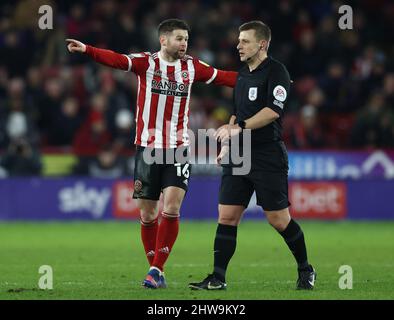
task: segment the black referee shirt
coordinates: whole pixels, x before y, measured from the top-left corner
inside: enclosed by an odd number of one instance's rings
[[[278,172],[287,174],[288,170],[288,157],[286,148],[282,140],[282,119],[285,103],[288,97],[290,86],[290,76],[285,66],[281,63],[271,57],[267,57],[256,69],[250,72],[248,65],[242,68],[239,72],[234,92],[234,108],[233,113],[236,117],[236,122],[250,118],[265,107],[270,108],[279,114],[279,118],[262,128],[251,130],[251,175],[255,174],[255,170],[274,173]],[[223,165],[223,174],[231,174],[229,170],[233,167],[239,167],[242,165],[235,165],[230,157],[230,161],[229,165]],[[240,152],[243,153],[243,148],[242,137],[240,137]]]
[[[255,69],[251,72],[246,64],[239,72],[236,85],[234,91],[234,109],[233,113],[236,117],[236,122],[250,118],[265,107],[269,107],[281,116],[268,125],[251,131],[252,145],[252,150],[261,147],[270,142],[282,140],[282,118],[285,104],[289,94],[290,84],[290,77],[286,68],[283,64],[269,56]]]

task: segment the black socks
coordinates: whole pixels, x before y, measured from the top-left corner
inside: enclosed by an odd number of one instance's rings
[[[216,234],[214,245],[214,274],[216,278],[224,282],[225,282],[225,276],[228,264],[234,253],[236,248],[237,226],[218,224]]]
[[[237,226],[218,224],[214,244],[214,268],[213,273],[217,279],[225,282],[225,277],[228,264],[234,253],[236,248]],[[299,270],[309,270],[309,265],[307,257],[307,253],[305,244],[304,235],[299,225],[292,218],[286,228],[286,229],[279,233],[281,234],[295,258],[297,262]]]
[[[281,234],[288,246],[295,258],[297,262],[299,270],[305,270],[309,268],[309,264],[307,258],[306,245],[305,247],[304,235],[299,225],[292,218],[286,228],[286,229],[279,233]]]

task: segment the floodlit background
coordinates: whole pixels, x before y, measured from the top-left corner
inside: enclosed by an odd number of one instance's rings
[[[394,35],[394,4],[389,0],[371,1],[141,1],[135,0],[71,1],[27,0],[23,1],[1,1],[0,10],[0,250],[0,298],[109,298],[94,295],[96,287],[109,286],[111,297],[138,299],[150,297],[140,294],[138,286],[147,266],[139,238],[138,211],[131,197],[133,187],[135,111],[137,84],[135,75],[99,65],[83,55],[67,53],[65,38],[74,38],[88,44],[122,53],[156,52],[159,48],[156,26],[167,17],[185,19],[191,27],[188,53],[217,68],[234,71],[241,67],[236,49],[239,26],[248,20],[262,20],[272,28],[272,39],[269,54],[286,65],[293,82],[283,121],[284,139],[289,151],[291,213],[304,226],[311,258],[322,272],[319,292],[313,298],[392,298],[393,277],[387,275],[394,265],[394,210],[391,199],[394,191]],[[195,165],[189,189],[181,211],[183,228],[168,264],[168,273],[173,276],[182,268],[195,277],[205,275],[210,269],[221,170],[213,165]],[[229,270],[239,294],[229,298],[303,298],[295,295],[286,296],[295,275],[288,270],[283,280],[270,272],[273,267],[294,271],[293,261],[279,239],[263,219],[256,224],[250,221],[241,224],[236,260]],[[192,130],[216,128],[228,121],[232,107],[232,89],[195,83],[190,104],[190,126]],[[39,276],[38,267],[44,264],[58,265],[58,286],[62,289],[49,295],[35,290]],[[338,268],[346,263],[352,266],[361,292],[345,294],[338,287]],[[249,290],[242,291],[242,275],[247,279],[256,269],[264,272],[255,280],[280,289],[268,296],[258,294],[258,283],[255,295],[248,296]],[[353,30],[340,30],[338,8],[345,4],[353,8]],[[48,4],[53,10],[53,30],[40,30],[38,8]],[[170,279],[175,289],[173,298],[182,298],[188,278]],[[252,198],[245,220],[264,217]],[[107,256],[100,274],[100,259],[116,248],[122,255]],[[191,244],[205,260],[201,261],[187,250]],[[261,242],[261,254],[247,251]],[[122,273],[112,285],[107,282],[118,271]],[[99,266],[96,274],[90,266],[89,262]],[[22,257],[29,257],[26,263],[21,264]]]

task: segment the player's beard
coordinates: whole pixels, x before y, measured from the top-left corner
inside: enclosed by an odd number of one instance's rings
[[[168,55],[169,55],[175,60],[180,59],[184,57],[186,53],[186,50],[182,52],[181,53],[180,49],[176,49],[178,50],[170,51],[172,52],[167,51]]]
[[[184,57],[186,53],[186,50],[182,52],[181,51],[177,51],[177,55],[179,56],[179,59]]]
[[[173,58],[176,59],[180,59],[184,57],[185,53],[186,52],[180,52],[179,50],[177,51],[173,54]]]

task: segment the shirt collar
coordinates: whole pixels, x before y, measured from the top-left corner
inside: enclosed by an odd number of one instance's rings
[[[158,51],[158,56],[162,64],[166,65],[167,66],[174,66],[178,63],[179,59],[178,59],[173,62],[169,62],[165,60],[162,56],[160,51]]]
[[[260,70],[266,66],[271,59],[271,56],[267,56],[267,58],[262,61],[264,62],[262,62],[258,65],[256,69],[255,69],[251,72],[250,72],[248,66],[247,69],[250,73],[257,71],[258,70]]]

